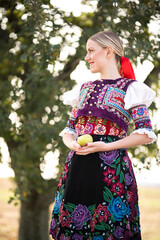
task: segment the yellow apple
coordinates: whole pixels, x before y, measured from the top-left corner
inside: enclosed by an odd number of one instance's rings
[[[79,137],[78,137],[77,141],[78,143],[81,147],[86,146],[84,145],[90,142],[91,144],[93,141],[93,139],[91,135],[87,134],[83,135]]]

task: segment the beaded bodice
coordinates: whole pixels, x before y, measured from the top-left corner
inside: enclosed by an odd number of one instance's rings
[[[80,91],[80,98],[79,103],[77,107],[78,110],[76,116],[77,120],[80,116],[90,116],[103,118],[115,123],[126,132],[127,132],[129,123],[131,119],[131,117],[129,113],[124,107],[124,98],[128,87],[134,80],[119,78],[120,79],[112,80],[97,80],[93,82],[88,82],[83,84]]]

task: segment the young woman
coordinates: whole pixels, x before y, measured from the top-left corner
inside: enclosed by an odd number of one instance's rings
[[[72,105],[73,109],[66,127],[60,134],[63,138],[64,144],[71,150],[67,158],[64,170],[59,181],[53,212],[50,233],[54,239],[64,239],[85,240],[90,239],[97,240],[132,239],[137,240],[141,239],[138,203],[137,186],[131,162],[126,149],[137,145],[151,143],[157,139],[153,131],[147,108],[151,103],[155,96],[155,92],[144,84],[136,81],[133,69],[128,59],[123,57],[123,49],[122,44],[119,38],[114,32],[102,31],[91,36],[88,40],[86,45],[87,53],[85,60],[89,63],[91,72],[94,73],[100,72],[100,77],[98,80],[87,82],[82,85],[80,91],[75,95],[73,91],[65,95],[65,102]],[[89,143],[82,147],[77,143],[77,136],[85,134],[90,134],[93,138],[93,143]],[[127,137],[127,131],[131,118],[135,123],[135,130]],[[122,65],[119,74],[118,67],[119,62]]]

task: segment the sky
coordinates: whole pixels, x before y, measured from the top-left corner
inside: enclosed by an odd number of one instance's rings
[[[92,1],[93,9],[89,6],[81,6],[81,0],[66,0],[68,1],[62,0],[51,0],[51,4],[69,13],[72,12],[75,16],[79,16],[81,13],[81,11],[86,12],[93,11],[96,7],[96,1]],[[157,167],[155,161],[153,161],[151,170],[142,169],[140,173],[135,169],[136,178],[138,183],[144,185],[144,184],[149,185],[160,185],[160,179],[156,179],[160,172],[160,167]],[[58,158],[59,154],[58,151],[53,152],[49,151],[45,157],[45,163],[40,165],[40,167],[43,172],[43,178],[48,179],[55,177],[58,171],[56,167],[58,163]],[[91,80],[95,80],[98,76],[98,74],[92,74],[85,64],[85,61],[81,60],[75,71],[70,76],[77,81],[77,84],[81,84],[86,81]],[[9,156],[7,147],[3,139],[0,137],[0,142],[2,153],[2,160],[3,164],[0,163],[0,177],[14,177],[14,172],[9,166],[10,159]],[[139,63],[137,67],[133,66],[137,80],[143,82],[149,73],[153,68],[152,63],[148,61],[144,61],[143,65]],[[155,24],[151,24],[154,33],[156,31],[157,27]],[[67,52],[67,47],[66,50]]]

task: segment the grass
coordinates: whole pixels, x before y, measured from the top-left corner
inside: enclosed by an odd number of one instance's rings
[[[140,186],[139,189],[139,200],[141,216],[142,239],[145,240],[160,240],[160,229],[159,225],[160,221],[160,188],[158,187],[144,187]],[[0,179],[0,240],[17,240],[18,238],[18,230],[19,214],[20,206],[15,206],[12,204],[8,204],[7,202],[10,196],[12,196],[12,192],[9,189],[13,188],[13,183],[8,179]],[[52,205],[50,209],[52,208],[53,204]]]

